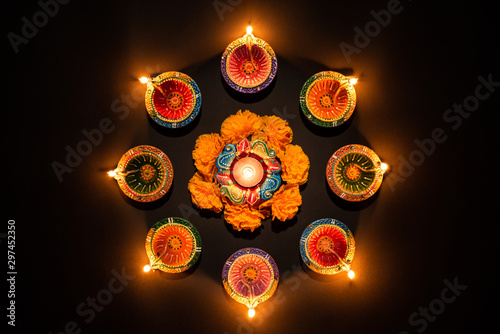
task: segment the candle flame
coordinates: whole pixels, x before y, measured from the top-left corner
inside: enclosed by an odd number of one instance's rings
[[[250,178],[253,177],[254,173],[254,171],[251,167],[247,167],[245,168],[244,168],[242,172],[243,172],[243,174],[246,178]]]
[[[144,272],[149,272],[151,269],[152,268],[148,265],[145,265],[143,268]]]
[[[139,78],[139,81],[144,84],[148,83],[150,80],[150,78],[146,77],[142,76],[144,77]]]
[[[248,311],[248,314],[249,318],[253,318],[255,315],[255,310],[254,308],[250,308]]]
[[[383,162],[382,162],[380,166],[381,170],[384,172],[385,172],[389,169],[389,165],[387,163]]]
[[[349,79],[349,83],[352,85],[355,85],[358,81],[358,79],[354,77],[350,77]]]
[[[354,271],[350,270],[348,273],[348,277],[352,280],[355,276],[355,275]]]
[[[251,35],[253,30],[252,26],[248,25],[250,26],[247,26],[246,30],[246,34],[250,35],[250,33]]]
[[[108,171],[107,173],[109,177],[115,177],[117,174],[116,170],[110,170],[112,171]]]

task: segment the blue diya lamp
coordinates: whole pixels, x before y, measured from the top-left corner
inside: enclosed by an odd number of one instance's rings
[[[233,144],[227,144],[224,148],[222,153],[217,157],[216,162],[217,171],[215,177],[220,185],[221,194],[230,199],[233,203],[240,204],[249,203],[247,204],[254,205],[272,198],[275,192],[281,186],[281,165],[276,158],[276,154],[273,149],[269,149],[263,141],[258,140],[251,142],[245,138],[235,145]]]

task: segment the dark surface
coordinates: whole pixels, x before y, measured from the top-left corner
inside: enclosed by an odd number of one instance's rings
[[[339,46],[343,42],[354,45],[355,27],[363,29],[373,18],[370,12],[387,9],[387,1],[170,1],[97,3],[73,1],[61,6],[15,54],[6,34],[22,34],[23,17],[32,18],[41,8],[37,1],[3,5],[4,51],[8,58],[3,130],[3,234],[9,219],[16,221],[16,328],[19,333],[144,333],[148,332],[191,333],[401,333],[484,333],[496,320],[498,249],[495,208],[498,204],[497,152],[498,134],[495,123],[500,91],[498,86],[465,118],[443,119],[450,107],[472,100],[481,77],[500,82],[497,68],[499,35],[493,3],[401,1],[400,10],[348,63]],[[191,155],[197,136],[218,131],[223,120],[242,108],[259,114],[285,116],[294,132],[293,143],[300,145],[311,160],[309,181],[301,189],[303,203],[297,216],[287,223],[267,219],[255,233],[233,231],[220,215],[195,210],[186,187],[195,170]],[[278,57],[278,74],[270,90],[261,96],[241,98],[228,90],[220,74],[220,57],[227,44],[244,34],[247,24],[254,26],[254,34],[270,43]],[[144,106],[144,87],[135,78],[176,69],[191,76],[202,90],[202,113],[190,127],[173,131],[158,128],[149,119]],[[327,188],[324,166],[335,150],[351,142],[367,145],[393,167],[377,194],[367,202],[354,204],[340,200]],[[223,264],[234,251],[244,247],[259,247],[273,256],[282,276],[276,295],[258,307],[256,317],[248,322],[246,307],[228,298],[220,279]],[[107,173],[127,150],[142,143],[161,148],[172,160],[175,176],[170,193],[156,204],[139,205],[127,199]],[[298,246],[300,235],[309,223],[325,217],[337,218],[353,230],[357,244],[353,267],[357,275],[352,282],[343,274],[327,277],[313,274],[301,264]],[[322,70],[335,70],[359,77],[356,109],[351,120],[338,129],[321,129],[308,122],[299,110],[299,92],[307,78]],[[143,243],[151,225],[170,216],[186,217],[199,229],[203,243],[203,254],[195,267],[181,275],[141,272],[147,259]],[[66,165],[67,146],[75,150],[86,138],[82,131],[98,128],[102,119],[110,119],[110,132],[59,181],[51,165],[56,161]],[[416,141],[428,142],[436,132],[439,141],[429,154],[420,153]],[[229,9],[219,15],[213,4],[225,4]],[[123,271],[131,280],[117,281],[115,274]],[[102,300],[92,313],[92,298]],[[463,286],[454,294],[447,284]],[[1,245],[6,255],[6,235],[2,234]],[[404,160],[418,165],[408,171]]]

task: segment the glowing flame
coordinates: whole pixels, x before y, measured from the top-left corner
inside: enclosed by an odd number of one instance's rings
[[[389,169],[389,165],[386,163],[382,162],[380,166],[381,170],[384,172],[388,170]]]
[[[254,170],[250,167],[245,167],[242,172],[243,172],[244,177],[248,178],[252,178],[254,174]]]
[[[355,85],[358,81],[358,79],[354,77],[350,77],[349,82],[351,85]]]
[[[144,84],[148,83],[150,80],[148,77],[142,77],[138,79],[140,80],[139,81]]]
[[[143,269],[145,273],[146,272],[148,272],[152,269],[151,268],[149,265],[145,265]]]
[[[255,309],[251,308],[248,310],[248,315],[251,319],[252,318],[255,316]]]
[[[250,26],[247,26],[246,30],[246,34],[250,34],[248,35],[252,34],[253,29],[252,26],[248,25]]]
[[[348,277],[351,279],[352,279],[356,276],[355,275],[354,271],[350,270],[348,273]]]
[[[108,171],[107,173],[109,177],[115,177],[117,174],[116,170],[110,170],[112,171]]]

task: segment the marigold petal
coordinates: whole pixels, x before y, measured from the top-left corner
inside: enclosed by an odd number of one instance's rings
[[[296,184],[301,185],[308,181],[308,174],[310,166],[310,162],[308,157],[303,151],[301,147],[297,145],[288,145],[285,149],[279,156],[282,168],[282,180],[290,184]]]
[[[222,139],[219,134],[213,133],[211,134],[206,134],[200,135],[197,139],[195,144],[195,148],[192,154],[194,161],[195,166],[198,170],[205,178],[207,181],[211,181],[216,169],[215,165],[215,161],[218,155],[222,152],[224,145]]]
[[[201,173],[196,172],[191,179],[188,184],[188,189],[191,194],[191,198],[192,202],[202,209],[208,209],[217,213],[222,211],[223,207],[223,202],[222,202],[219,188],[217,184],[213,182],[206,182]]]
[[[221,125],[221,133],[222,139],[226,142],[232,143],[234,144],[258,131],[262,126],[262,121],[261,117],[247,110],[243,112],[240,110],[234,115],[229,116]]]
[[[292,142],[293,136],[293,132],[289,126],[287,121],[280,118],[276,116],[262,116],[262,125],[259,131],[252,136],[252,140],[256,140],[258,139],[268,143],[270,147],[274,149],[278,154],[283,152],[286,146]]]
[[[261,220],[267,217],[270,213],[266,210],[260,210],[247,204],[234,204],[227,200],[224,210],[224,217],[227,223],[233,225],[233,228],[239,231],[243,229],[252,231],[261,225]]]
[[[298,211],[299,206],[302,204],[302,198],[300,194],[299,185],[287,184],[281,187],[275,194],[273,198],[261,204],[260,208],[270,207],[272,212],[273,220],[276,218],[281,221],[285,222],[284,221],[292,219]]]

